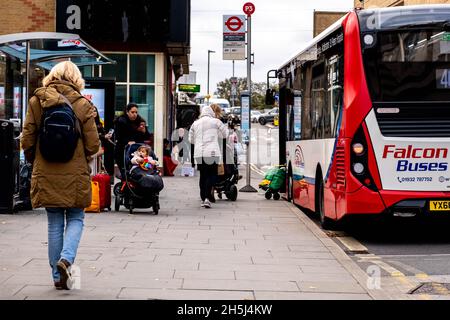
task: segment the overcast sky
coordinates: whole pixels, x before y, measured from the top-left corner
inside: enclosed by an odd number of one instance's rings
[[[255,6],[255,12],[252,16],[252,51],[255,55],[255,63],[252,67],[252,81],[261,82],[266,82],[267,72],[272,69],[276,69],[294,55],[312,38],[313,30],[313,11],[350,11],[353,7],[354,0],[250,0]],[[191,0],[191,39],[190,70],[197,72],[196,82],[201,85],[201,93],[206,94],[207,84],[207,67],[208,49],[217,52],[210,54],[210,93],[215,92],[217,83],[232,76],[232,60],[223,60],[222,52],[223,48],[223,15],[243,15],[242,6],[248,0]],[[246,60],[235,61],[235,77],[246,77],[247,72],[246,65]]]

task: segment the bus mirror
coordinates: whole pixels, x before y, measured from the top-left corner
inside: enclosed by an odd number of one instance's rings
[[[266,91],[265,102],[266,105],[274,105],[275,103],[275,90],[271,89],[267,89]]]

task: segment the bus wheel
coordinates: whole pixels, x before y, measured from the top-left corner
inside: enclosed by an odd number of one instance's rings
[[[318,185],[316,193],[316,213],[318,213],[322,229],[327,230],[334,230],[336,227],[336,223],[332,220],[325,216],[324,209],[324,188],[322,176],[320,175],[316,181],[318,181]]]
[[[292,173],[289,173],[288,178],[288,183],[287,187],[288,199],[286,200],[294,202],[293,201],[294,199],[293,186],[293,180]]]

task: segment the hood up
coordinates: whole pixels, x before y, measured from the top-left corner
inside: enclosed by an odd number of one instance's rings
[[[59,92],[53,87],[42,87],[35,90],[34,95],[37,96],[40,101],[40,105],[44,108],[52,107],[64,103],[64,101]]]
[[[212,110],[210,106],[204,106],[202,109],[200,117],[204,117],[206,116],[210,117],[215,118],[215,114],[213,110]]]

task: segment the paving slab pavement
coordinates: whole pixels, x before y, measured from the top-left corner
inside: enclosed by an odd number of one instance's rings
[[[54,290],[47,258],[47,223],[45,211],[41,209],[10,215],[0,215],[0,299],[186,299],[214,300],[231,299],[352,299],[359,300],[396,298],[392,291],[367,288],[368,276],[330,239],[296,207],[285,201],[265,200],[263,192],[253,193],[239,193],[237,201],[219,200],[210,209],[200,208],[198,177],[164,177],[165,188],[160,195],[160,213],[156,216],[144,209],[136,209],[132,216],[123,206],[119,212],[86,213],[85,228],[75,264],[81,268],[81,290],[60,291]],[[242,188],[245,179],[241,179],[238,188]],[[256,186],[260,181],[254,179],[252,184]]]

